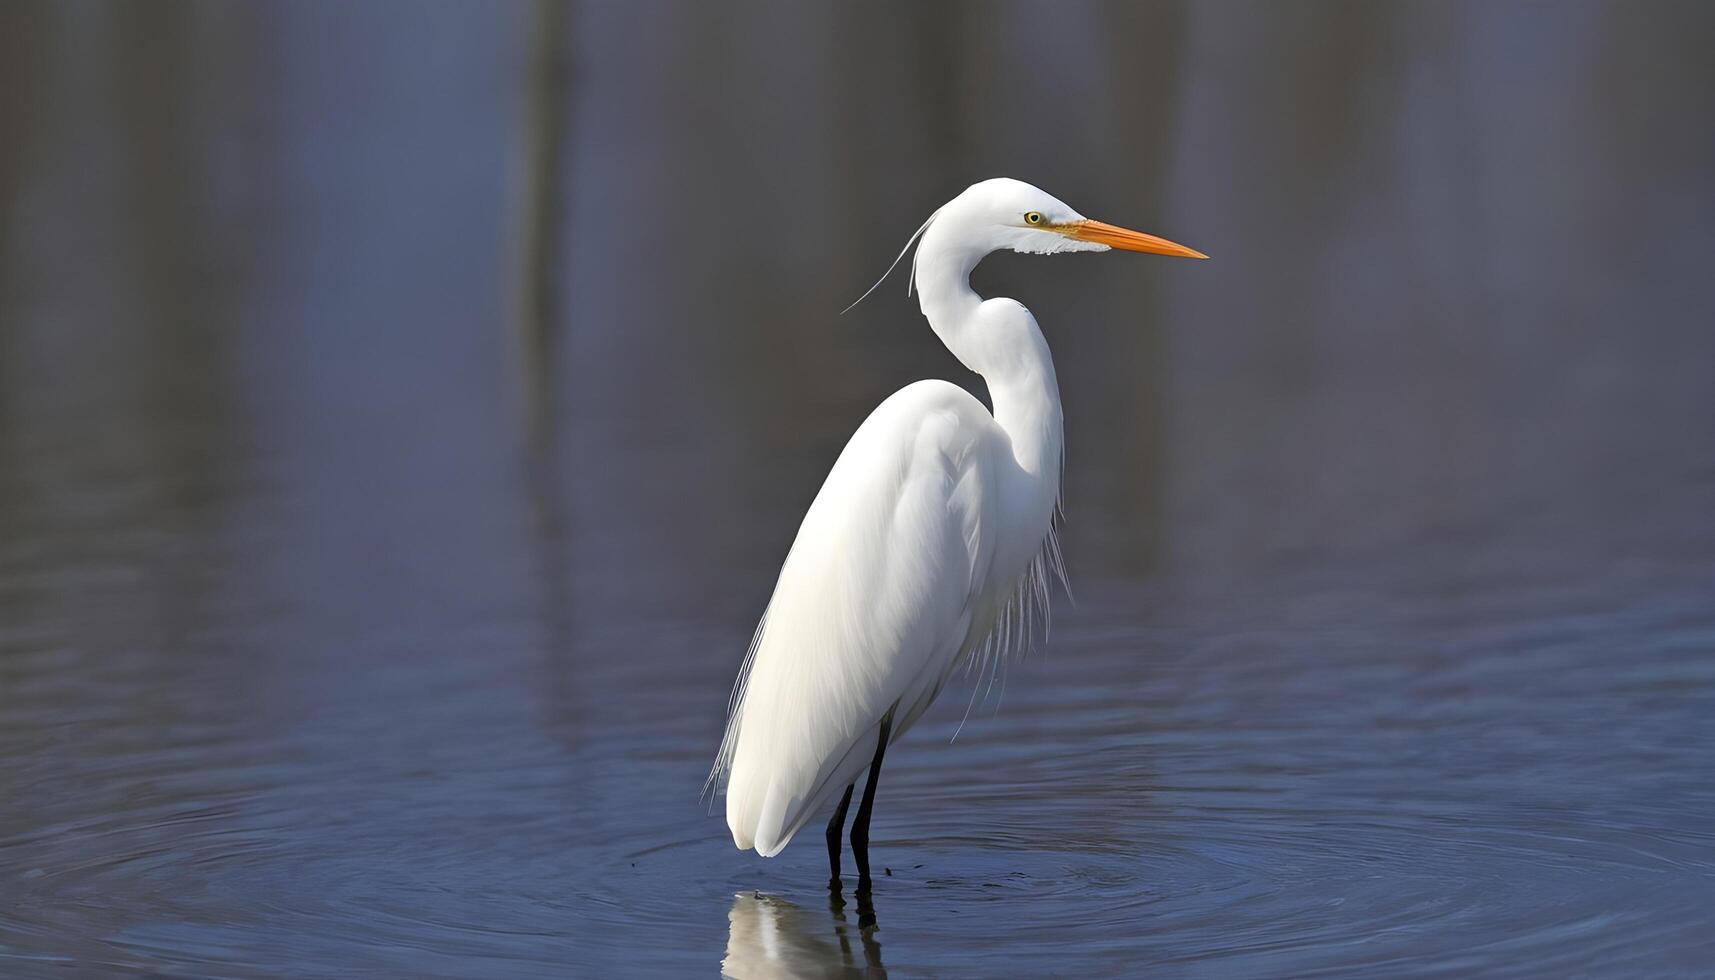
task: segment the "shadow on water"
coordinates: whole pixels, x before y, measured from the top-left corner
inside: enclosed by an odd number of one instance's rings
[[[729,930],[725,955],[721,962],[722,975],[738,978],[861,977],[885,978],[877,915],[869,895],[857,896],[855,922],[848,911],[847,903],[837,894],[831,894],[826,913],[809,912],[781,897],[746,891],[735,896],[729,914]]]

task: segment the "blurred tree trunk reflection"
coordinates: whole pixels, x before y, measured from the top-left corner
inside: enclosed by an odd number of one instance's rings
[[[516,224],[519,237],[512,337],[520,396],[526,472],[524,476],[533,532],[530,536],[547,658],[546,677],[554,692],[551,705],[577,705],[579,677],[575,655],[575,598],[571,530],[564,512],[558,390],[560,341],[565,325],[561,292],[566,277],[564,244],[566,208],[568,116],[573,80],[570,68],[570,11],[565,0],[534,0],[525,24],[527,55],[524,95],[526,106],[520,131],[523,180]],[[575,745],[581,740],[581,712],[555,712],[555,726]]]
[[[21,229],[20,204],[37,161],[36,146],[42,116],[49,108],[41,88],[53,34],[46,3],[17,3],[6,8],[0,28],[0,617],[20,624],[32,621],[34,614],[24,609],[34,593],[28,578],[30,553],[26,508],[29,494],[24,471],[27,461],[28,419],[23,419],[18,391],[26,368],[23,362],[26,303],[23,299],[28,241]],[[0,655],[0,692],[14,687],[5,677],[15,661]]]
[[[1089,376],[1097,381],[1099,403],[1087,419],[1084,439],[1069,433],[1070,453],[1082,444],[1101,457],[1085,470],[1096,513],[1128,515],[1126,520],[1101,521],[1096,533],[1071,532],[1092,558],[1135,576],[1156,571],[1167,533],[1168,354],[1164,339],[1171,311],[1161,281],[1174,271],[1169,262],[1141,261],[1108,281],[1105,305],[1115,316],[1097,342],[1111,352],[1090,359]],[[1175,121],[1183,95],[1182,59],[1188,18],[1183,3],[1119,4],[1105,6],[1102,27],[1110,81],[1105,87],[1110,163],[1102,186],[1103,209],[1112,208],[1113,220],[1183,238],[1189,236],[1157,224],[1170,214]]]
[[[528,56],[525,95],[527,106],[521,127],[523,179],[520,212],[519,279],[514,343],[517,349],[527,445],[536,457],[552,446],[553,398],[553,365],[561,312],[558,293],[562,277],[562,226],[564,219],[564,142],[568,128],[566,116],[571,78],[568,68],[568,10],[563,0],[535,0],[528,23]]]

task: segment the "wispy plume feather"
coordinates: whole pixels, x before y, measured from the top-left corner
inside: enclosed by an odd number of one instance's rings
[[[1057,581],[1070,599],[1071,594],[1058,537],[1058,528],[1064,518],[1056,501],[1055,513],[1041,550],[1028,564],[1016,590],[999,613],[987,636],[967,656],[964,667],[967,676],[974,674],[976,679],[965,713],[951,738],[956,740],[978,699],[977,694],[981,690],[983,703],[987,703],[998,679],[1004,696],[1006,663],[1026,654],[1037,645],[1038,639],[1045,643],[1050,631],[1050,602],[1053,583]]]
[[[905,245],[881,277],[856,300],[841,312],[842,315],[854,308],[878,288],[892,272],[939,215],[942,209],[938,208],[908,240]],[[910,279],[908,281],[907,296],[911,295],[915,278],[916,258],[913,254]]]

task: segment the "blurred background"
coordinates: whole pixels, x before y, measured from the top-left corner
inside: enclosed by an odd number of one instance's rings
[[[0,20],[0,973],[210,975],[985,975],[1334,972],[1693,973],[1715,959],[1706,911],[1715,900],[1715,329],[1715,9],[1700,2],[1473,3],[6,3]],[[876,929],[827,904],[819,834],[767,862],[738,852],[697,792],[720,737],[727,690],[801,514],[850,432],[887,393],[925,376],[982,388],[937,344],[896,277],[842,317],[927,214],[971,182],[997,174],[1032,181],[1086,214],[1188,243],[1214,260],[996,255],[976,273],[977,290],[1030,305],[1054,348],[1067,412],[1066,547],[1077,604],[1059,602],[1053,640],[1011,669],[1002,690],[957,683],[891,758],[876,813]]]

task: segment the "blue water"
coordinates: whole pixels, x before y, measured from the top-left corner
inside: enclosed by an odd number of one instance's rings
[[[1707,975],[1715,958],[1715,358],[1711,159],[1706,15],[1683,5],[1427,6],[1249,9],[1006,8],[986,35],[966,12],[578,7],[567,22],[563,101],[530,102],[540,7],[118,6],[7,7],[0,33],[0,733],[0,976],[662,976]],[[873,823],[874,901],[830,906],[819,832],[768,861],[736,851],[701,789],[742,652],[800,516],[846,436],[885,394],[921,376],[966,380],[893,283],[836,317],[946,193],[997,168],[1036,180],[1088,212],[1206,249],[1210,263],[1002,257],[978,270],[978,288],[1029,303],[1053,345],[1067,407],[1067,550],[1076,602],[1059,597],[1052,637],[993,684],[959,683],[889,755]],[[532,192],[532,105],[564,123],[550,193]],[[849,54],[847,37],[897,50],[904,75]],[[1048,140],[1011,119],[1078,112]],[[1045,75],[1006,71],[1021,37]]]
[[[673,975],[803,975],[877,962],[896,975],[1130,975],[1145,967],[1254,975],[1315,972],[1697,973],[1708,963],[1715,863],[1706,757],[1715,733],[1715,633],[1706,563],[1651,560],[1530,575],[1502,567],[1393,577],[1384,569],[1298,568],[1245,591],[1189,596],[1119,581],[1091,583],[1044,653],[1017,664],[952,742],[969,689],[958,690],[890,755],[875,822],[874,929],[859,928],[859,908],[829,909],[819,834],[767,861],[738,853],[695,796],[716,734],[737,623],[609,619],[556,648],[526,616],[454,608],[344,641],[297,636],[267,616],[210,630],[168,657],[139,650],[96,658],[8,637],[4,858],[9,896],[0,926],[9,973],[50,973],[56,964],[203,975]]]

